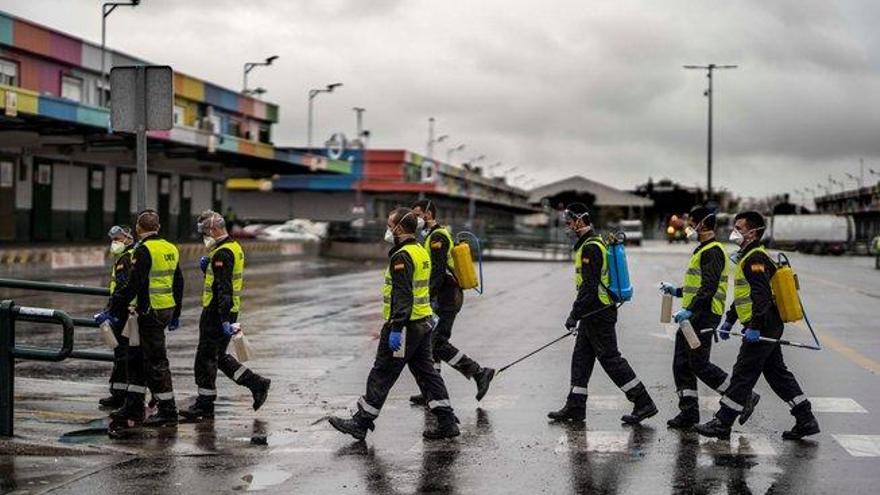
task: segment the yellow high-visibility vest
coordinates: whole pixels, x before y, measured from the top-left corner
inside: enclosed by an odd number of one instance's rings
[[[741,323],[746,324],[752,319],[752,311],[751,288],[745,277],[743,267],[747,260],[756,253],[762,253],[767,254],[766,250],[763,246],[759,246],[751,251],[738,262],[735,273],[734,282],[734,307],[738,318]]]
[[[210,255],[211,261],[206,269],[203,289],[202,300],[203,307],[208,307],[211,303],[213,299],[213,293],[212,286],[214,281],[213,262],[213,258],[220,250],[227,249],[233,254],[234,260],[232,276],[233,304],[231,312],[236,313],[240,313],[241,299],[241,293],[243,289],[243,275],[245,263],[243,250],[237,241],[232,240],[223,244],[211,251]]]
[[[575,275],[575,287],[578,291],[583,283],[582,269],[583,259],[583,250],[588,245],[595,245],[600,249],[602,261],[601,274],[601,282],[597,289],[600,302],[605,305],[612,304],[611,298],[606,289],[610,284],[610,275],[607,263],[607,248],[604,242],[600,236],[594,236],[587,239],[576,252],[574,257]]]
[[[406,251],[410,256],[414,266],[414,270],[412,283],[413,303],[409,320],[418,320],[434,315],[430,304],[429,283],[431,271],[431,260],[426,250],[418,244],[407,244],[393,254],[397,255],[401,251]],[[384,273],[385,281],[383,288],[383,316],[387,322],[390,318],[391,314],[392,280],[390,266]]]
[[[179,264],[179,253],[177,247],[164,239],[152,238],[143,242],[151,257],[151,268],[149,274],[149,289],[150,307],[155,310],[172,308],[176,306],[173,294],[173,284],[174,274]]]
[[[684,278],[684,282],[682,288],[682,307],[689,310],[693,300],[700,288],[702,279],[701,262],[702,255],[708,250],[716,247],[724,251],[722,244],[718,240],[708,244],[696,252],[691,258]],[[717,289],[712,300],[711,307],[713,314],[722,315],[725,308],[728,280],[729,267],[727,261],[727,256],[723,254],[724,264]]]

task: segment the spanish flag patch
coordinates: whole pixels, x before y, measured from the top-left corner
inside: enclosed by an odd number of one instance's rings
[[[583,257],[582,260],[583,264],[590,264],[590,259],[587,257]]]
[[[434,249],[439,249],[442,247],[442,243],[440,241],[436,241],[431,243],[431,248]]]
[[[765,267],[763,264],[759,263],[753,263],[750,268],[752,273],[764,273],[765,271]]]
[[[405,269],[405,264],[401,263],[399,264],[395,264],[392,268],[396,271],[400,271]]]

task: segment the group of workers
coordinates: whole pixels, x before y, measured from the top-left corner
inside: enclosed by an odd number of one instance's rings
[[[116,226],[110,232],[112,253],[117,257],[112,269],[111,296],[106,310],[95,316],[99,323],[110,322],[119,342],[111,380],[111,395],[100,404],[112,408],[110,435],[136,426],[176,426],[179,416],[194,421],[213,418],[217,367],[236,383],[251,389],[255,411],[267,400],[270,382],[242,364],[226,349],[237,328],[244,269],[243,248],[228,235],[222,215],[208,210],[198,218],[197,229],[210,253],[199,262],[204,275],[199,341],[194,368],[198,395],[190,408],[177,412],[165,344],[165,328],[173,332],[179,325],[183,286],[177,247],[159,237],[159,216],[154,210],[146,210],[137,217],[134,237],[128,227]],[[682,286],[661,282],[661,291],[682,299],[681,309],[673,315],[676,323],[717,332],[699,332],[699,346],[692,348],[681,331],[677,332],[672,367],[680,412],[666,423],[672,429],[692,429],[705,436],[728,440],[734,421],[745,424],[761,398],[753,389],[762,373],[775,394],[789,404],[796,425],[782,434],[784,439],[797,439],[820,432],[810,402],[785,364],[779,342],[784,326],[769,283],[777,268],[761,242],[766,225],[763,216],[753,211],[738,213],[730,239],[741,247],[729,257],[715,235],[716,215],[706,207],[695,207],[690,213],[686,230],[689,239],[699,242],[686,268]],[[394,384],[405,367],[409,367],[421,392],[410,399],[413,404],[427,407],[438,420],[423,433],[426,439],[452,438],[461,434],[440,369],[443,361],[476,384],[476,400],[484,398],[497,371],[483,366],[450,343],[453,324],[463,304],[463,292],[456,279],[452,251],[455,243],[449,230],[438,222],[436,207],[431,200],[421,200],[408,207],[395,208],[387,218],[385,241],[390,245],[383,289],[383,324],[372,369],[367,378],[366,390],[351,417],[330,417],[329,422],[336,429],[362,441],[374,424]],[[562,408],[547,415],[554,421],[585,421],[589,382],[596,361],[634,406],[621,420],[624,424],[638,424],[659,412],[651,396],[617,346],[616,324],[619,305],[611,286],[607,244],[594,228],[586,205],[574,202],[563,213],[572,240],[576,297],[563,326],[575,336],[569,392]],[[727,340],[737,319],[743,327],[743,343],[730,374],[710,361],[714,333]],[[709,422],[700,423],[697,379],[721,394],[720,408]],[[732,305],[725,315],[729,271],[734,270]],[[145,418],[145,396],[148,388],[155,402],[155,412]],[[127,322],[131,313],[136,325]]]
[[[180,417],[192,421],[213,418],[217,393],[215,384],[218,368],[237,384],[247,387],[252,393],[254,410],[259,409],[267,399],[271,381],[253,372],[226,350],[230,340],[237,331],[245,262],[242,246],[229,236],[224,219],[220,214],[209,210],[199,215],[197,229],[209,254],[200,258],[200,267],[204,275],[204,286],[201,297],[202,308],[194,370],[198,396],[189,408],[177,411],[165,338],[165,330],[178,330],[183,298],[184,278],[181,271],[178,247],[160,237],[160,218],[156,211],[148,209],[138,214],[134,232],[127,226],[115,226],[110,229],[111,251],[115,258],[111,271],[110,298],[106,308],[95,316],[97,323],[110,325],[118,343],[114,351],[114,363],[110,381],[110,396],[100,400],[100,406],[112,410],[108,430],[111,436],[120,436],[132,428],[177,426]],[[148,408],[144,405],[148,389],[152,398]]]
[[[682,308],[673,316],[678,325],[688,320],[694,328],[718,331],[700,333],[698,347],[689,346],[681,331],[676,332],[673,371],[680,412],[666,423],[672,429],[693,429],[701,435],[728,441],[734,421],[745,424],[761,398],[753,389],[762,373],[773,391],[789,405],[796,424],[782,434],[784,439],[799,439],[820,432],[809,402],[792,373],[787,369],[778,340],[784,329],[769,283],[777,268],[761,242],[766,225],[762,215],[751,210],[737,214],[730,240],[741,248],[729,257],[715,235],[716,214],[703,206],[691,210],[686,231],[690,240],[700,241],[687,266],[682,286],[661,282],[661,291],[682,299]],[[384,320],[374,364],[367,378],[366,393],[357,400],[357,410],[350,418],[330,417],[331,426],[362,441],[373,427],[389,392],[405,366],[411,369],[421,393],[410,400],[427,406],[437,418],[436,426],[423,432],[427,439],[451,438],[461,434],[438,366],[442,360],[476,383],[478,401],[485,395],[496,370],[482,367],[449,343],[453,319],[461,307],[461,290],[456,283],[451,257],[452,235],[438,223],[435,206],[428,200],[415,203],[411,208],[397,208],[388,215],[385,239],[391,245],[383,292]],[[624,424],[638,424],[659,412],[648,391],[618,348],[616,330],[618,305],[611,286],[607,244],[594,228],[587,207],[576,202],[564,210],[565,223],[572,238],[576,297],[564,325],[575,336],[569,392],[564,407],[547,415],[553,421],[585,421],[589,382],[596,360],[633,405],[632,411],[621,418]],[[743,325],[743,342],[731,374],[711,362],[712,334],[728,339],[737,320]],[[700,424],[697,378],[721,394],[720,407],[711,420]],[[733,303],[725,315],[730,267],[734,270]]]

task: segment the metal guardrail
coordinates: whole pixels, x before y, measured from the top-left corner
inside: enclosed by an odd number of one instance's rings
[[[0,304],[0,436],[9,437],[13,435],[14,417],[14,376],[16,359],[57,362],[70,358],[112,362],[115,358],[112,353],[89,350],[74,350],[75,329],[77,326],[95,328],[99,326],[90,318],[75,318],[62,311],[54,309],[30,307],[16,305],[13,300],[2,300]],[[16,345],[15,330],[17,321],[23,321],[41,323],[58,323],[62,328],[62,340],[59,348],[50,348]],[[6,288],[109,297],[109,289],[104,288],[11,279],[0,279],[0,288]]]

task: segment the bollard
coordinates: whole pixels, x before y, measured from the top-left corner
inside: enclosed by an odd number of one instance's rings
[[[0,437],[11,437],[13,433],[14,381],[14,359],[13,352],[15,343],[14,336],[14,322],[12,310],[13,301],[5,300],[0,303]]]

